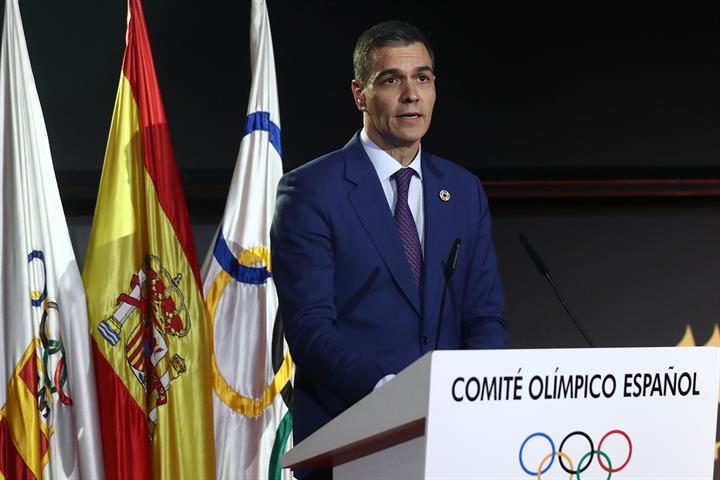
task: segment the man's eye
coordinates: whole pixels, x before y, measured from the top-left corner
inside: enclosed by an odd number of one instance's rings
[[[419,81],[425,83],[430,81],[430,77],[427,75],[419,75],[418,78]]]
[[[393,77],[388,77],[381,82],[384,84],[395,84],[397,81],[397,79]]]

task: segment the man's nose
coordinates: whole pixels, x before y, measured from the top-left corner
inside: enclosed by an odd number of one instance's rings
[[[412,82],[407,82],[403,87],[401,99],[401,103],[416,103],[419,99],[418,89],[416,85]]]

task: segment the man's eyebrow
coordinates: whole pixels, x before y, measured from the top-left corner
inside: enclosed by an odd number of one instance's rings
[[[425,65],[424,66],[418,67],[415,70],[416,73],[430,73],[434,75],[435,74],[433,69],[431,66]]]
[[[375,76],[375,78],[379,78],[390,75],[397,75],[401,73],[401,70],[396,68],[390,68],[378,72]],[[423,65],[415,68],[413,73],[430,73],[434,75],[434,71],[431,66],[427,65]]]
[[[385,76],[392,75],[396,75],[400,73],[400,70],[396,68],[389,68],[391,69],[386,69],[378,72],[375,76],[375,78],[379,78]]]

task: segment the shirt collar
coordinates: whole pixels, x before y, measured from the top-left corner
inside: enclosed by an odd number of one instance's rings
[[[371,140],[363,127],[360,134],[360,138],[362,145],[375,169],[381,182],[389,180],[392,175],[403,167],[397,160],[392,157]],[[421,153],[421,147],[419,147],[415,157],[408,167],[414,169],[421,181],[422,180]]]

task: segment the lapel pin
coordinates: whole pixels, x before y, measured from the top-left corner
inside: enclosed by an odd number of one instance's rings
[[[450,199],[450,192],[447,192],[449,191],[442,189],[439,193],[439,198],[444,202],[448,202]]]

